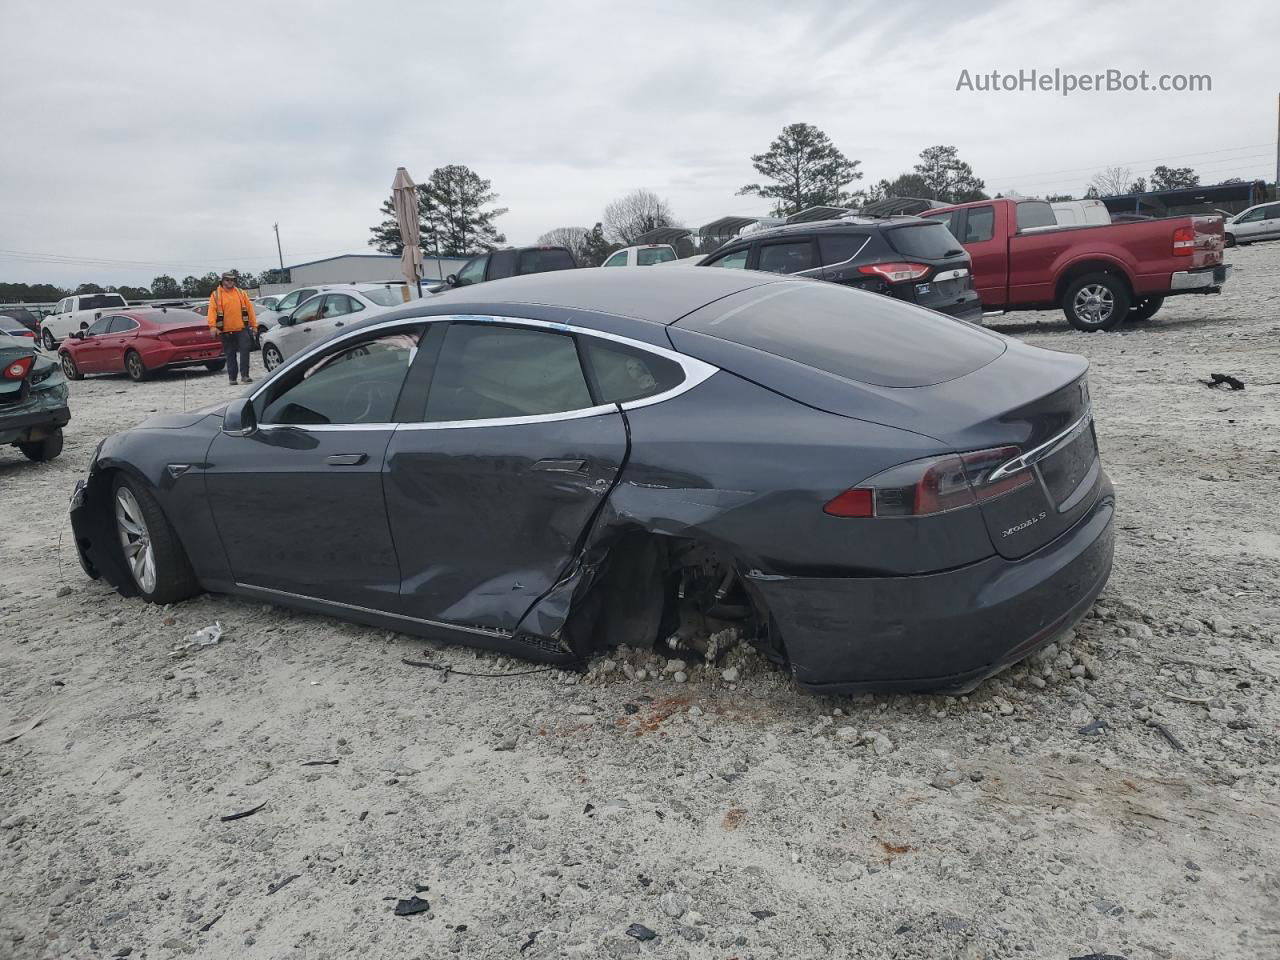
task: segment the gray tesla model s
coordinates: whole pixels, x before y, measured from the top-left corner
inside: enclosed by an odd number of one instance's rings
[[[1112,565],[1114,495],[1099,461],[1083,358],[1036,348],[904,302],[825,283],[750,272],[674,268],[662,271],[580,270],[513,278],[433,297],[346,328],[284,364],[244,396],[195,413],[155,417],[103,441],[73,497],[71,517],[82,565],[127,595],[167,604],[208,589],[572,666],[615,644],[684,650],[731,623],[814,692],[884,689],[964,691],[1047,642],[1080,618],[1103,587]]]

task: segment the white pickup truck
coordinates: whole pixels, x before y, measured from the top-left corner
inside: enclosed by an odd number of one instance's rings
[[[45,350],[54,351],[57,345],[77,331],[87,328],[105,313],[128,308],[127,302],[119,293],[101,293],[68,296],[57,303],[53,312],[42,320],[40,338]]]

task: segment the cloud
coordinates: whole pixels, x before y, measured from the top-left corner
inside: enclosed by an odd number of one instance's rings
[[[376,1],[295,5],[59,2],[8,1],[0,17],[8,43],[0,65],[0,112],[9,135],[0,157],[0,250],[123,261],[117,264],[55,263],[0,252],[0,279],[145,283],[161,271],[181,276],[235,265],[263,270],[276,262],[273,222],[280,222],[287,263],[362,250],[399,164],[421,180],[445,163],[465,163],[490,180],[509,212],[498,223],[512,243],[530,242],[554,225],[594,223],[615,196],[641,185],[669,198],[679,217],[692,226],[726,214],[766,213],[759,199],[735,196],[740,185],[759,179],[749,163],[790,121],[814,122],[861,165],[867,183],[907,170],[926,145],[953,143],[993,190],[1080,191],[1095,169],[1125,161],[1141,174],[1165,157],[1203,168],[1205,179],[1266,174],[1273,167],[1274,93],[1271,39],[1280,31],[1280,12],[1269,2],[1239,4],[1231,18],[1210,18],[1191,3],[1084,4],[1069,10],[995,2],[958,8],[922,2],[781,4],[744,0],[731,7],[652,0],[640,6],[592,3],[427,5]],[[1031,68],[1211,73],[1212,94],[980,94],[955,91],[959,71]]]

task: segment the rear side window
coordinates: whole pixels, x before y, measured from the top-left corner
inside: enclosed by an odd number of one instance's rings
[[[1016,203],[1017,217],[1017,228],[1021,230],[1034,227],[1057,226],[1057,219],[1050,204],[1042,200]]]
[[[836,265],[851,260],[866,243],[867,236],[859,234],[834,234],[830,235],[822,235],[818,238],[821,261],[824,266]]]
[[[116,316],[111,318],[107,331],[109,333],[120,333],[129,331],[135,329],[138,325],[133,319],[122,316]]]
[[[994,237],[994,207],[986,207],[970,208],[967,212],[967,216],[963,242],[967,244],[989,241]]]
[[[461,421],[545,415],[587,408],[593,405],[573,338],[564,334],[492,325],[451,324],[447,331],[429,390],[426,412],[427,422]]]
[[[884,231],[884,235],[891,247],[902,255],[928,260],[936,260],[964,253],[959,243],[944,224],[929,222],[898,227]]]
[[[712,305],[678,321],[679,327],[758,349],[851,380],[887,387],[913,387],[943,382],[973,371],[996,359],[1005,349],[998,337],[970,325],[888,297],[827,283],[777,283],[748,290],[731,298],[737,306]]]
[[[746,263],[749,251],[749,247],[732,253],[705,265],[714,267],[741,269],[745,268]]]
[[[662,393],[679,385],[684,377],[683,369],[674,361],[643,351],[592,337],[582,337],[581,343],[596,384],[601,402],[610,403],[622,403]]]
[[[664,247],[659,248],[643,249],[637,251],[637,265],[642,266],[653,265],[671,261],[676,259],[674,252],[670,248]]]
[[[762,271],[786,274],[792,274],[810,269],[816,265],[813,261],[813,245],[810,240],[798,242],[769,244],[762,244],[759,251],[758,269]]]
[[[571,255],[566,249],[548,249],[546,250],[526,250],[521,254],[518,272],[520,275],[561,270],[574,268],[575,264]]]
[[[1276,204],[1266,208],[1265,209],[1265,214],[1264,219],[1280,219],[1280,204]]]

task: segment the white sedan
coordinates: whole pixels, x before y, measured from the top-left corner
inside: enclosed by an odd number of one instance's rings
[[[279,315],[271,328],[261,335],[262,362],[266,370],[270,371],[288,359],[345,326],[405,304],[405,286],[393,284],[363,284],[357,285],[329,286],[300,303],[292,312]]]

